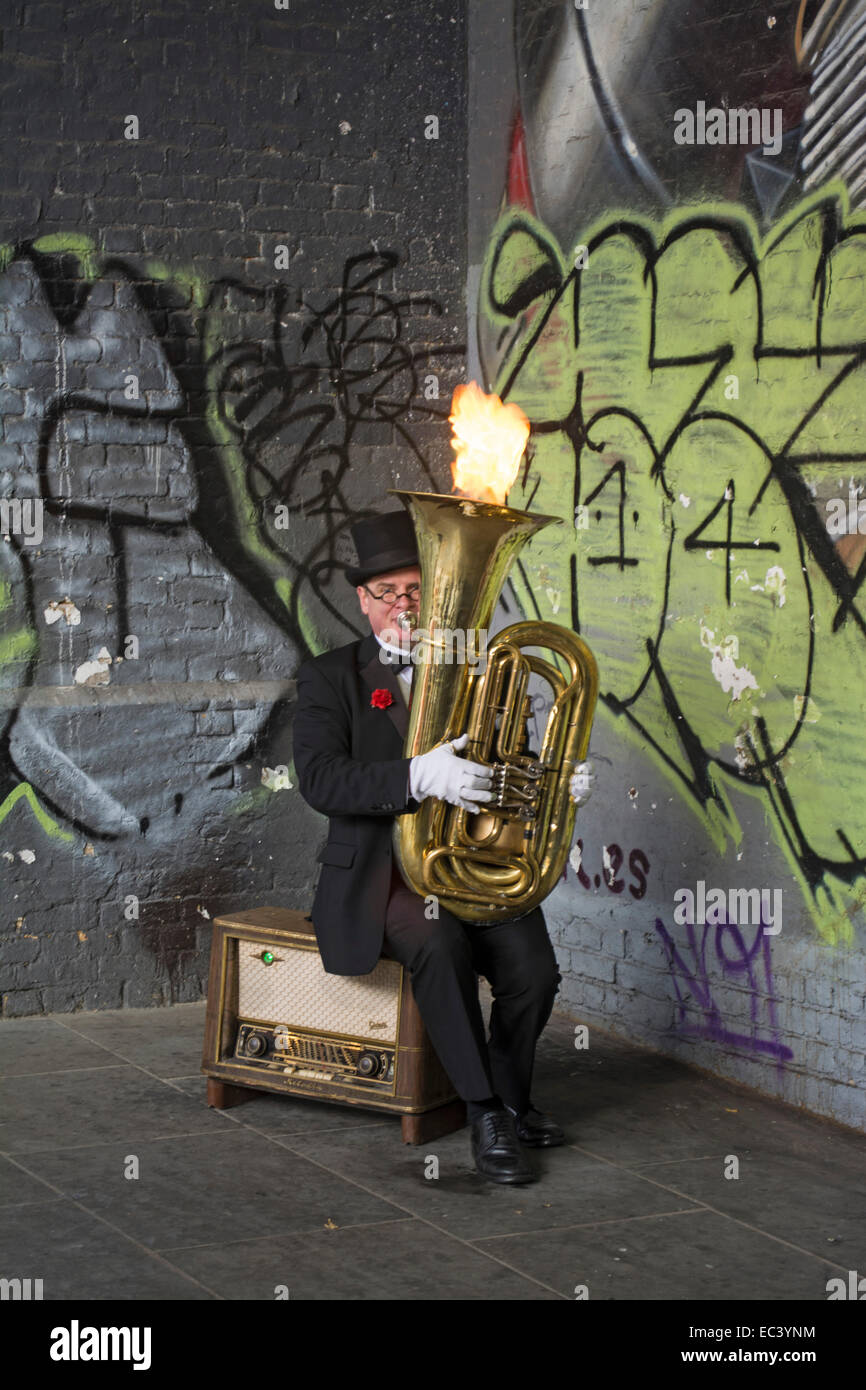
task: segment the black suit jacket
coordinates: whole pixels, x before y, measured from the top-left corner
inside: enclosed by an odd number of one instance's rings
[[[315,809],[329,817],[329,838],[317,857],[322,866],[312,908],[312,918],[324,967],[328,973],[362,975],[373,969],[382,951],[385,912],[392,880],[392,834],[395,815],[417,812],[419,805],[408,792],[409,759],[402,756],[408,725],[408,710],[399,689],[396,669],[379,660],[380,645],[372,633],[366,637],[304,662],[297,672],[297,702],[293,728],[294,762],[302,796]],[[388,689],[394,700],[387,710],[371,707],[371,693],[376,689]]]

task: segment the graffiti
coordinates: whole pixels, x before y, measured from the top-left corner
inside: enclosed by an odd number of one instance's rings
[[[256,504],[265,543],[288,573],[288,608],[293,629],[301,645],[317,651],[333,644],[337,632],[346,640],[364,633],[346,613],[340,590],[335,603],[327,591],[349,555],[348,527],[369,513],[369,489],[359,486],[360,468],[349,473],[353,450],[372,441],[397,445],[401,466],[420,487],[438,491],[442,485],[410,427],[414,419],[445,424],[449,407],[427,399],[421,374],[433,364],[464,355],[460,344],[416,349],[406,340],[404,322],[409,315],[442,315],[442,304],[427,295],[390,295],[379,284],[399,262],[394,252],[351,256],[344,266],[341,290],[323,306],[299,317],[289,312],[287,287],[242,292],[266,318],[266,334],[216,350],[209,363],[220,418],[243,457],[243,490]],[[281,526],[275,520],[278,507],[283,511]],[[321,609],[324,625],[312,616]]]
[[[857,763],[849,756],[862,727],[857,671],[864,669],[866,542],[850,536],[844,552],[827,533],[821,491],[839,492],[839,477],[866,465],[866,418],[862,406],[866,327],[861,288],[866,270],[866,228],[849,215],[844,187],[807,197],[763,237],[746,211],[729,203],[673,212],[660,220],[612,214],[580,232],[588,262],[573,266],[542,223],[520,208],[504,212],[491,237],[480,288],[488,338],[502,342],[493,389],[525,410],[532,427],[526,465],[508,501],[562,516],[573,529],[571,546],[542,533],[514,575],[514,590],[525,611],[549,618],[553,596],[599,657],[603,707],[659,765],[699,816],[719,849],[742,836],[728,793],[731,786],[762,799],[820,930],[828,940],[851,939],[850,911],[866,897],[866,834]]]
[[[797,12],[802,0],[781,0],[772,7],[772,26],[763,0],[750,0],[722,18],[715,0],[641,0],[641,5],[576,5],[573,0],[514,0],[514,63],[518,85],[518,115],[513,132],[511,198],[530,188],[533,209],[564,246],[580,224],[612,206],[653,214],[667,210],[675,200],[736,198],[759,218],[770,218],[802,192],[797,165],[799,134],[809,96],[809,64],[817,52],[809,34],[797,52]],[[749,110],[764,105],[781,106],[784,134],[781,154],[765,156],[759,137],[743,145],[679,146],[671,135],[675,108],[693,108],[706,97],[710,106]],[[833,40],[839,31],[825,11],[846,8],[842,0],[821,7],[821,24]],[[816,139],[827,133],[819,124]]]
[[[583,888],[589,890],[598,889],[604,881],[607,890],[615,894],[622,894],[627,886],[625,878],[619,876],[625,860],[625,853],[617,843],[605,844],[602,851],[603,874],[596,873],[590,877],[584,861],[583,839],[578,838],[570,853],[569,862]],[[635,881],[628,883],[628,892],[633,899],[640,900],[646,894],[650,863],[648,857],[641,849],[635,848],[628,853],[628,870]],[[563,878],[567,875],[564,869]]]
[[[5,428],[0,456],[4,491],[39,507],[44,531],[38,542],[12,533],[0,548],[0,683],[3,695],[0,797],[8,807],[21,789],[87,838],[135,843],[175,843],[180,823],[193,840],[232,784],[232,767],[267,745],[286,714],[279,693],[300,658],[358,633],[330,592],[350,557],[348,526],[369,508],[369,486],[357,464],[358,451],[395,444],[408,484],[435,485],[433,467],[416,435],[448,414],[422,373],[441,357],[441,372],[460,346],[414,347],[407,337],[409,317],[424,315],[433,329],[442,307],[430,296],[396,295],[386,288],[398,256],[374,251],[347,259],[338,291],[304,297],[284,283],[257,288],[230,276],[211,282],[151,260],[141,264],[99,252],[88,238],[71,233],[0,247],[0,311],[6,345],[21,343],[20,355],[0,363]],[[92,670],[114,698],[97,702],[79,681]],[[32,696],[60,689],[55,703]]]
[[[686,946],[679,949],[661,919],[655,918],[655,926],[666,953],[677,997],[677,1026],[680,1033],[775,1057],[780,1066],[794,1056],[792,1050],[782,1042],[776,1020],[770,945],[762,920],[758,924],[750,944],[736,923],[726,919],[713,927],[706,923],[686,925]],[[710,936],[721,983],[735,986],[748,991],[750,1030],[747,1034],[731,1030],[723,1022],[721,1005],[713,994],[714,987],[707,961]]]
[[[70,832],[64,830],[58,823],[48,816],[40,805],[31,787],[25,783],[21,783],[8,794],[0,805],[0,824],[4,821],[9,813],[18,802],[23,800],[27,803],[34,818],[44,833],[50,838],[71,842],[74,837]]]

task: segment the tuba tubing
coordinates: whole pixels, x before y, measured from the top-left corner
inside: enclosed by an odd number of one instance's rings
[[[479,651],[478,635],[488,627],[512,562],[528,539],[556,519],[457,496],[394,491],[408,509],[416,532],[422,575],[419,654],[413,653],[413,698],[403,756],[412,757],[468,731],[465,757],[493,768],[496,799],[477,815],[428,797],[417,812],[396,817],[393,835],[394,857],[406,885],[423,897],[433,896],[459,919],[485,925],[525,916],[552,891],[563,870],[570,849],[576,811],[568,786],[575,766],[586,757],[598,691],[597,667],[591,650],[576,633],[558,624],[530,619],[510,625],[489,643],[484,663],[442,661],[454,633],[474,634],[474,653]],[[537,755],[525,749],[527,690],[532,675],[546,681],[553,695]],[[554,653],[553,663],[529,650],[539,648]]]

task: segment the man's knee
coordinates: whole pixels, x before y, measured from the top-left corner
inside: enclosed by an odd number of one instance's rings
[[[546,974],[545,991],[553,998],[559,990],[562,979],[555,956],[550,960]]]
[[[521,977],[528,991],[534,996],[540,999],[554,998],[562,979],[555,956],[552,951],[537,954],[528,961],[521,972]]]
[[[419,954],[419,963],[454,963],[463,966],[472,966],[472,955],[471,944],[463,927],[450,913],[440,912],[439,918],[432,920],[428,923],[430,930],[425,936]]]
[[[553,997],[557,992],[562,979],[554,949],[548,933],[541,909],[537,908],[531,916],[532,928],[531,940],[534,948],[531,953],[531,972],[537,992],[543,997]]]
[[[496,977],[495,993],[507,993],[527,999],[552,1002],[561,984],[561,975],[553,948],[546,933],[523,941],[519,950],[508,954],[497,962],[493,971]]]
[[[471,946],[463,927],[449,912],[441,911],[438,918],[427,919],[422,910],[423,900],[419,898],[417,903],[411,903],[411,913],[406,911],[406,921],[398,916],[387,924],[385,938],[389,952],[414,971],[425,965],[440,962],[455,962],[463,966],[471,964]],[[401,909],[406,909],[408,904],[400,903]]]

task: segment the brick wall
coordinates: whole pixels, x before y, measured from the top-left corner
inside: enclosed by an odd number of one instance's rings
[[[42,504],[42,535],[15,532],[0,546],[2,687],[0,991],[3,1015],[160,1004],[202,996],[213,916],[266,901],[308,907],[323,821],[298,798],[291,767],[291,679],[303,654],[350,640],[362,631],[339,566],[352,555],[347,526],[395,485],[443,485],[451,390],[463,374],[465,247],[465,34],[461,5],[318,3],[313,7],[178,1],[166,5],[7,3],[2,16],[0,239],[0,495]]]
[[[809,125],[810,61],[795,62],[797,0],[720,6],[712,0],[650,0],[638,6],[475,0],[469,7],[469,372],[522,407],[530,418],[532,463],[509,501],[563,518],[534,544],[517,595],[526,612],[578,626],[598,659],[601,693],[590,747],[598,775],[593,799],[577,814],[577,851],[544,909],[564,977],[558,1006],[581,1019],[858,1127],[866,1129],[866,941],[863,914],[866,861],[862,729],[865,618],[859,607],[864,533],[849,521],[866,484],[862,306],[866,287],[861,198],[855,186],[806,186],[799,163]],[[709,140],[677,142],[683,112],[753,108],[782,132],[778,149]],[[746,915],[730,890],[779,893],[783,916],[776,924]],[[814,135],[833,174],[840,165],[832,119]],[[726,895],[722,917],[698,906],[698,883]],[[844,539],[826,523],[840,497],[849,516]]]

